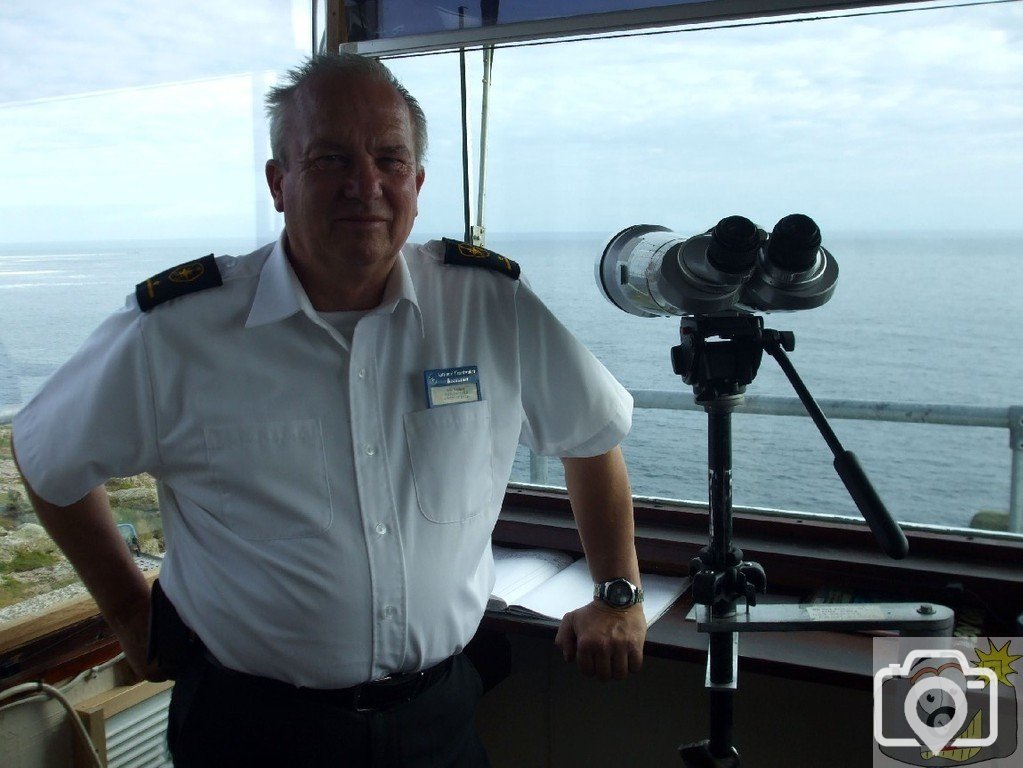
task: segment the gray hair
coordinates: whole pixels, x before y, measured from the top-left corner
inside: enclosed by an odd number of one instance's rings
[[[407,105],[412,123],[415,157],[418,168],[423,168],[427,145],[427,128],[425,114],[417,101],[385,65],[375,59],[348,53],[323,53],[312,56],[299,66],[287,72],[285,83],[269,89],[265,98],[266,110],[270,125],[270,136],[273,159],[283,165],[287,164],[285,149],[285,136],[297,93],[302,86],[320,74],[362,75],[376,78],[393,86]]]

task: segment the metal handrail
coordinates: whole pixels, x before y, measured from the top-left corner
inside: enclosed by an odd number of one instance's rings
[[[917,423],[1007,429],[1012,453],[1009,507],[1008,532],[1023,533],[1023,406],[993,407],[963,405],[838,399],[821,399],[816,402],[829,419],[866,420],[899,423]],[[687,411],[701,411],[704,407],[696,404],[691,393],[680,391],[629,389],[636,408]],[[779,416],[809,416],[800,400],[794,397],[746,395],[735,412]],[[530,455],[530,483],[547,484],[547,457]],[[0,425],[9,424],[20,407],[0,407]]]
[[[963,405],[839,399],[822,399],[816,401],[828,419],[865,420],[899,423],[918,423],[1008,429],[1012,454],[1008,531],[1018,533],[1023,531],[1023,406],[993,407]],[[685,411],[703,411],[703,405],[697,405],[691,392],[638,389],[629,389],[636,408]],[[809,417],[806,409],[797,397],[745,395],[735,412],[764,415]],[[530,455],[530,483],[547,484],[546,457]]]

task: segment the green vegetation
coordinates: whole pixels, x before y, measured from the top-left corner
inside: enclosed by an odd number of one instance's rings
[[[14,530],[21,522],[35,522],[35,516],[14,465],[11,447],[11,427],[8,425],[0,427],[0,530]]]
[[[78,577],[73,573],[49,580],[41,589],[39,583],[23,582],[12,576],[0,575],[0,608],[7,607],[39,594],[56,590],[78,581]]]
[[[975,514],[970,523],[970,527],[974,529],[996,531],[1008,531],[1008,526],[1009,516],[1008,512],[996,510],[981,510]]]
[[[13,463],[10,426],[0,426],[0,609],[12,605],[34,596],[62,588],[79,580],[50,539],[40,530],[29,525],[39,523]],[[142,475],[136,477],[111,479],[106,485],[110,498],[115,520],[119,523],[130,523],[135,529],[142,552],[162,556],[164,545],[153,477]]]
[[[26,551],[21,550],[14,552],[12,559],[6,562],[0,562],[0,574],[20,573],[55,565],[62,559],[53,553],[35,550]]]

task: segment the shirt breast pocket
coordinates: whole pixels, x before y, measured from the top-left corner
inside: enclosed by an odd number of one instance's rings
[[[311,537],[323,532],[331,525],[332,514],[321,425],[316,419],[237,424],[204,428],[209,463],[217,493],[218,503],[212,512],[224,525],[243,538],[251,540],[267,540]]]
[[[416,493],[422,514],[435,523],[457,523],[487,512],[490,508],[494,487],[494,481],[491,419],[488,401],[479,401],[408,413],[403,417]]]

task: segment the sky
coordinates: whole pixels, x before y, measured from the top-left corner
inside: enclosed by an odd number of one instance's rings
[[[1023,230],[1023,2],[992,5],[705,30],[503,49],[495,53],[490,105],[485,222],[491,231],[615,231],[635,223],[661,223],[684,232],[705,229],[724,216],[737,213],[767,224],[794,210],[807,213],[832,230]],[[0,243],[129,239],[211,238],[268,239],[280,225],[268,201],[262,169],[268,150],[261,100],[276,74],[298,63],[310,49],[306,2],[154,2],[5,0],[0,15],[0,158],[7,182],[0,187]],[[459,234],[462,228],[457,55],[447,54],[391,61],[392,68],[424,105],[430,124],[430,147],[417,232]],[[481,75],[479,53],[469,54],[472,96],[478,111]]]

